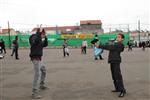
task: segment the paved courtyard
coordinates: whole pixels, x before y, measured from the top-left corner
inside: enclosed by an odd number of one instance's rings
[[[126,48],[122,55],[122,59],[123,61],[121,65],[122,72],[124,80],[125,87],[127,91],[127,95],[123,98],[118,98],[118,93],[110,93],[113,88],[113,83],[111,78],[110,65],[107,63],[108,53],[106,50],[103,54],[104,60],[99,60],[95,61],[93,58],[92,49],[87,50],[88,55],[84,55],[80,53],[80,49],[70,49],[70,56],[65,58],[64,58],[62,53],[62,49],[45,49],[44,52],[43,62],[45,63],[47,70],[46,85],[50,88],[39,93],[44,97],[40,100],[150,100],[150,58],[149,53],[150,55],[150,49],[148,49],[144,53],[141,49],[135,48],[132,52],[128,52]],[[33,70],[33,66],[29,58],[29,49],[19,49],[19,56],[20,60],[16,60],[10,56],[12,50],[7,50],[7,54],[6,54],[4,59],[0,59],[0,100],[32,100],[31,95],[33,75],[34,71]]]

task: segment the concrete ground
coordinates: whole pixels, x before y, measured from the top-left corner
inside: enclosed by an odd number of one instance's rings
[[[110,65],[107,63],[108,53],[106,50],[103,54],[104,60],[100,60],[94,61],[93,56],[92,49],[87,50],[88,55],[84,55],[80,53],[80,49],[70,49],[70,57],[63,58],[62,49],[45,49],[44,52],[43,62],[45,63],[47,70],[46,85],[50,88],[47,90],[39,91],[43,98],[40,100],[150,100],[150,64],[149,55],[150,49],[148,49],[144,53],[141,49],[135,48],[132,52],[128,52],[127,49],[122,53],[122,61],[121,68],[124,80],[125,87],[127,91],[127,95],[123,98],[118,98],[118,94],[109,92],[113,89],[113,83],[111,78]],[[32,83],[34,71],[33,70],[33,66],[29,58],[29,49],[19,50],[19,56],[20,60],[16,60],[10,56],[12,50],[7,50],[7,54],[6,54],[4,59],[0,59],[0,100],[32,100],[31,97]]]

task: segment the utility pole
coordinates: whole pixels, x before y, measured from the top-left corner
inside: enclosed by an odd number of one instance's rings
[[[111,33],[111,25],[110,23],[109,33]]]
[[[129,34],[130,30],[129,24],[127,24],[127,28],[129,30],[127,30]]]
[[[138,38],[140,43],[140,30],[141,32],[140,27],[140,20],[138,20]]]
[[[9,20],[8,23],[8,29],[9,41],[9,47],[11,50],[11,44],[10,33],[10,29]]]
[[[56,34],[58,34],[58,26],[56,24]]]
[[[127,26],[127,30],[129,37],[128,39],[130,40],[130,28],[128,23]]]

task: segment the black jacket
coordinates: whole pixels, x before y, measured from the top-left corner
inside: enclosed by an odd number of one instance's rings
[[[30,45],[31,46],[30,49],[30,55],[31,59],[33,57],[42,57],[43,55],[43,47],[45,47],[49,44],[48,43],[46,36],[44,41],[43,42],[41,37],[40,34],[34,34],[32,35],[31,35],[29,39]]]
[[[91,42],[91,44],[94,44],[100,40],[96,39],[93,39]]]
[[[19,47],[18,40],[14,39],[16,40],[13,40],[13,45],[14,49],[18,49]]]
[[[111,45],[107,44],[109,45],[101,45],[98,47],[106,50],[110,50],[109,51],[108,63],[121,63],[121,58],[120,53],[124,51],[124,45],[121,43],[117,43],[119,42],[115,43]]]
[[[3,49],[4,47],[3,43],[0,41],[0,48]]]
[[[0,43],[0,46],[3,50],[5,48],[5,44],[2,40]]]

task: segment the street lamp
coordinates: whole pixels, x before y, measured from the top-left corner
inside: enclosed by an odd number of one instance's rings
[[[140,20],[138,20],[138,37],[140,43]]]

